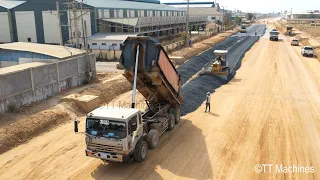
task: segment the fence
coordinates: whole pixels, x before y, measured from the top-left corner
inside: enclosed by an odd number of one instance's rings
[[[0,113],[4,113],[13,108],[17,108],[31,103],[43,100],[60,92],[75,86],[78,86],[87,83],[90,77],[95,78],[96,74],[95,59],[94,53],[89,55],[84,55],[64,60],[24,69],[18,70],[3,74],[0,74]]]

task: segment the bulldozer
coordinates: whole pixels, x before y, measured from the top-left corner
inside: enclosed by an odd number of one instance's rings
[[[228,76],[230,73],[230,67],[228,67],[227,62],[227,57],[228,51],[226,50],[215,50],[214,53],[214,58],[213,63],[202,72],[201,71],[200,76],[205,75],[216,75],[224,77]]]

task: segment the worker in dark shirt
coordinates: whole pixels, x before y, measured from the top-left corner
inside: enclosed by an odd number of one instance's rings
[[[207,112],[207,109],[209,113],[210,111],[210,103],[211,101],[210,92],[207,92],[206,101],[206,105],[205,112]]]

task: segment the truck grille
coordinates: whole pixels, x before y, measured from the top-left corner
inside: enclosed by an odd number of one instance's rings
[[[122,151],[122,147],[113,146],[109,145],[105,145],[92,143],[88,143],[88,146],[90,150],[101,152],[109,152],[109,153]]]

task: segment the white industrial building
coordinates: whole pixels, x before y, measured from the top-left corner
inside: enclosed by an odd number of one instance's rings
[[[126,0],[77,0],[76,9],[77,18],[79,41],[80,45],[84,43],[84,21],[86,21],[87,29],[86,27],[88,37],[96,33],[106,33],[135,34],[159,37],[183,32],[185,28],[186,19],[184,10],[159,3],[157,0],[139,0],[139,2]],[[60,12],[60,18],[58,16],[55,0],[24,0],[20,1],[4,0],[0,0],[0,43],[15,42],[28,42],[52,44],[60,44],[60,31],[62,35],[63,44],[70,43],[75,44],[76,40],[75,35],[73,12],[71,10],[67,0],[60,0],[59,6]],[[205,25],[208,17],[202,16],[190,16],[190,26],[198,26]],[[60,29],[58,23],[60,19],[61,25]],[[80,18],[81,11],[83,16]]]
[[[89,47],[90,49],[101,50],[120,50],[120,45],[123,41],[127,39],[128,36],[137,36],[137,34],[122,34],[104,33],[97,33],[88,38]]]

